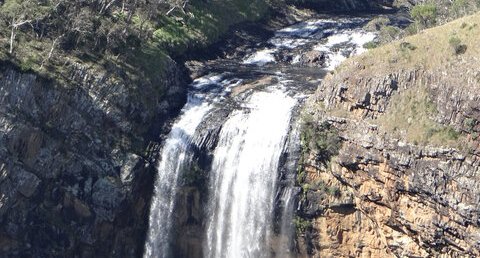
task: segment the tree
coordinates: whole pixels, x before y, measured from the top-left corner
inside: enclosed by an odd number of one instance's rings
[[[436,5],[432,3],[433,4],[427,3],[429,4],[422,4],[414,6],[411,10],[410,13],[412,17],[420,28],[427,28],[435,25],[436,24],[437,12],[437,7]]]
[[[13,53],[15,40],[16,39],[17,31],[24,27],[29,26],[35,30],[36,23],[38,25],[40,21],[50,14],[51,9],[52,5],[46,1],[24,0],[6,0],[1,7],[0,12],[0,19],[3,23],[7,24],[10,29],[10,42],[9,53]]]
[[[27,12],[28,6],[32,3],[28,1],[20,1],[8,0],[3,4],[0,16],[4,22],[6,22],[10,28],[10,42],[9,53],[13,53],[13,48],[17,30],[19,27],[29,24],[31,20],[28,16]]]

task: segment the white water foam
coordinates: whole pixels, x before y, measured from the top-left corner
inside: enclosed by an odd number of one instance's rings
[[[222,128],[219,138],[219,142],[214,154],[214,160],[212,166],[212,179],[210,183],[209,219],[207,230],[207,239],[204,251],[206,258],[268,257],[267,242],[271,235],[271,226],[279,160],[288,132],[292,109],[297,101],[280,90],[274,90],[270,92],[256,92],[248,99],[247,108],[233,112]]]
[[[376,38],[376,34],[371,32],[366,32],[361,29],[354,30],[346,30],[331,36],[326,39],[326,42],[318,44],[313,48],[316,50],[326,52],[329,60],[326,70],[333,70],[344,61],[348,58],[352,56],[360,54],[366,51],[363,46],[364,44],[373,40]],[[345,45],[339,49],[335,49],[336,46],[341,44]]]
[[[272,54],[276,51],[272,49],[265,49],[256,52],[248,57],[242,62],[245,64],[253,64],[261,66],[266,64],[269,63],[275,62],[275,58]]]
[[[150,208],[149,227],[145,248],[144,257],[147,258],[153,257],[166,258],[172,257],[171,243],[172,217],[176,196],[179,176],[182,169],[189,166],[193,155],[190,148],[193,143],[195,131],[203,120],[205,116],[213,107],[215,103],[224,99],[226,92],[222,92],[214,94],[205,92],[198,91],[210,86],[214,86],[227,89],[236,83],[230,84],[230,81],[222,79],[224,75],[213,74],[202,77],[194,81],[190,86],[197,91],[189,93],[187,103],[182,110],[181,114],[173,126],[165,142],[160,155],[161,159],[157,167],[157,177],[155,182],[154,195]]]

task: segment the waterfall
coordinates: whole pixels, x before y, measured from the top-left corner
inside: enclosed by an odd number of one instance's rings
[[[215,150],[211,174],[209,212],[205,250],[206,257],[268,257],[270,252],[267,248],[270,235],[279,159],[285,145],[291,118],[291,112],[297,101],[280,90],[276,89],[269,92],[257,92],[252,95],[244,108],[233,112],[223,126],[220,133],[218,146]]]
[[[157,167],[158,174],[155,182],[154,195],[150,208],[149,229],[145,246],[144,258],[151,257],[167,258],[173,256],[171,246],[172,216],[175,203],[179,177],[184,169],[188,169],[193,157],[191,148],[194,143],[194,139],[195,131],[200,124],[207,113],[213,108],[213,104],[220,101],[226,96],[221,93],[213,94],[203,93],[207,89],[214,92],[214,88],[228,88],[237,84],[230,84],[230,81],[222,81],[222,76],[214,74],[202,77],[194,81],[191,92],[188,97],[187,103],[182,110],[182,113],[173,126],[164,144],[160,157],[161,159]]]
[[[316,19],[300,23],[277,31],[266,48],[257,49],[241,59],[221,60],[209,64],[208,68],[221,74],[208,74],[195,80],[190,88],[188,101],[164,143],[160,156],[154,194],[150,208],[149,229],[145,246],[144,258],[156,257],[165,258],[180,256],[218,258],[231,258],[294,257],[293,248],[295,229],[293,225],[295,200],[299,190],[295,185],[295,172],[299,150],[299,129],[296,110],[317,85],[327,71],[332,70],[348,57],[363,52],[363,44],[374,39],[376,34],[363,31],[362,26],[369,20],[364,18],[343,18],[334,20]],[[187,245],[178,247],[179,234],[190,237],[186,232],[178,232],[185,228],[174,228],[175,223],[182,223],[175,220],[176,198],[181,195],[182,177],[200,158],[203,163],[202,172],[208,175],[207,192],[198,193],[203,199],[199,206],[204,205],[195,238],[194,249]],[[316,63],[306,63],[308,51],[325,57]],[[177,253],[178,249],[188,249],[186,253]]]
[[[151,204],[150,222],[150,228],[147,240],[145,252],[145,257],[172,257],[169,243],[171,230],[173,209],[175,204],[176,191],[179,173],[190,163],[192,155],[189,150],[195,130],[210,107],[206,103],[202,104],[196,99],[191,99],[185,108],[184,113],[173,127],[166,141],[161,154],[162,159],[158,166],[158,175],[155,186],[154,197]]]

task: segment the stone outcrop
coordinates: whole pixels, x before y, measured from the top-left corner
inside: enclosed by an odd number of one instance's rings
[[[62,83],[23,71],[5,61],[0,66],[0,256],[7,257],[132,257],[141,255],[148,221],[148,205],[152,192],[156,155],[162,130],[185,102],[186,90],[183,72],[174,61],[168,59],[166,70],[167,76],[158,81],[131,80],[121,71],[94,71],[79,64],[69,64]]]
[[[480,180],[480,153],[479,142],[480,100],[478,75],[475,68],[475,57],[464,56],[439,67],[414,66],[410,69],[380,69],[376,66],[369,67],[362,57],[350,61],[333,75],[328,76],[312,99],[307,110],[318,123],[329,123],[337,129],[342,145],[337,154],[331,161],[319,160],[319,154],[314,151],[307,152],[304,158],[305,184],[299,216],[311,222],[308,229],[299,236],[300,251],[306,256],[323,257],[475,257],[480,255]],[[437,144],[412,142],[400,128],[400,133],[389,131],[382,123],[382,117],[392,115],[395,109],[394,99],[403,98],[408,91],[424,95],[435,111],[428,114],[431,121],[440,127],[455,131],[455,145],[446,140]],[[415,112],[420,112],[418,102]]]

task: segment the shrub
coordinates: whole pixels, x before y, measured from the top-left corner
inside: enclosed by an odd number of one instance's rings
[[[409,59],[410,61],[410,51],[412,51],[416,49],[417,47],[414,45],[408,42],[401,42],[399,46],[400,52],[403,58]]]
[[[405,28],[405,33],[408,35],[413,35],[417,33],[418,33],[418,25],[415,23],[413,23],[411,24]]]
[[[293,220],[293,222],[297,231],[297,233],[303,233],[307,230],[312,227],[312,223],[310,221],[303,218],[296,216]]]
[[[375,42],[375,41],[371,41],[366,43],[363,45],[363,48],[368,49],[372,49],[378,47],[378,43]]]
[[[317,155],[317,159],[325,164],[327,164],[333,156],[337,155],[339,150],[341,146],[341,141],[338,130],[328,122],[324,122],[319,124],[312,119],[307,119],[304,123],[302,127],[302,134],[301,136],[304,150],[308,151],[309,150],[314,151]]]
[[[467,49],[467,47],[464,43],[463,45],[462,42],[457,36],[451,36],[449,40],[449,44],[453,51],[455,55],[457,55],[465,53]]]
[[[465,126],[468,132],[473,132],[474,129],[478,122],[475,118],[466,118],[463,123],[464,123],[464,128]]]
[[[414,6],[411,10],[410,13],[412,17],[421,28],[427,28],[432,26],[436,24],[437,14],[437,7],[435,4],[431,3],[426,3],[428,4],[422,4]]]
[[[327,193],[332,196],[339,197],[340,195],[340,190],[339,188],[335,186],[330,186],[332,187],[328,187],[326,190]]]
[[[417,47],[414,45],[408,42],[402,42],[400,45],[401,50],[410,50],[412,51],[416,49]]]

